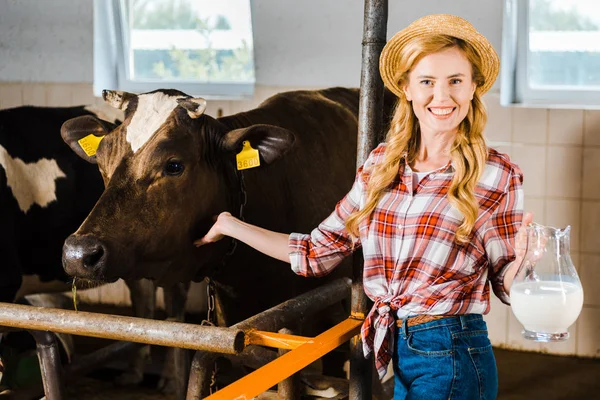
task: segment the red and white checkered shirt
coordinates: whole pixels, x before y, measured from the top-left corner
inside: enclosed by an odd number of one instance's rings
[[[447,194],[454,172],[451,163],[428,174],[413,188],[413,170],[402,160],[398,178],[384,194],[369,219],[360,224],[358,241],[354,246],[345,225],[347,216],[365,206],[366,198],[365,190],[372,166],[384,160],[385,143],[373,150],[364,165],[359,168],[352,189],[337,205],[333,213],[309,234],[291,233],[289,240],[290,260],[294,273],[305,276],[324,276],[357,248],[362,246],[364,258],[364,290],[374,304],[362,327],[363,348],[366,357],[373,350],[380,378],[384,375],[392,356],[395,324],[395,319],[419,314],[440,315],[487,314],[490,304],[488,279],[499,299],[508,304],[509,299],[504,289],[503,280],[507,265],[515,258],[514,239],[523,217],[522,174],[518,166],[510,162],[508,156],[491,149],[482,176],[475,189],[475,195],[479,203],[479,215],[473,228],[471,240],[466,244],[456,244],[455,233],[463,218],[459,211],[449,203]]]

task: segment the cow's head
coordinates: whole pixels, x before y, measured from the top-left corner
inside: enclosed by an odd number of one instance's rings
[[[83,158],[98,165],[105,183],[105,191],[81,227],[66,240],[63,251],[63,265],[68,274],[86,279],[112,281],[121,278],[151,278],[163,285],[189,280],[203,273],[202,268],[218,262],[228,249],[227,241],[199,248],[193,247],[193,240],[202,236],[213,223],[213,217],[220,212],[235,209],[240,187],[236,172],[235,156],[245,140],[260,151],[261,165],[273,162],[291,147],[295,137],[290,131],[271,125],[254,125],[243,128],[233,129],[203,113],[207,102],[174,90],[159,90],[139,95],[105,90],[103,96],[108,103],[125,111],[124,123],[111,131],[99,120],[88,115],[67,121],[62,128],[63,139]],[[93,143],[102,138],[95,153],[82,149],[81,138]]]

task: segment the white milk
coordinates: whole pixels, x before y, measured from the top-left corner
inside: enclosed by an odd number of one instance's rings
[[[569,283],[554,281],[541,281],[537,282],[527,282],[515,284],[511,289],[511,305],[514,315],[528,331],[543,333],[562,333],[567,332],[567,328],[575,322],[581,311],[583,303],[583,290],[581,286]]]

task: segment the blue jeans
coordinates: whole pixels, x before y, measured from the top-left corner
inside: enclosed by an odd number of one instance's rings
[[[493,400],[497,397],[498,379],[496,362],[488,335],[486,323],[478,313],[441,319],[408,328],[405,320],[402,327],[397,329],[393,363],[395,378],[394,400],[438,400],[479,400]]]

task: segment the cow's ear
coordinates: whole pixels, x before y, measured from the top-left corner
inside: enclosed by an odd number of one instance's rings
[[[87,115],[70,119],[63,123],[61,130],[61,135],[63,139],[72,149],[78,155],[85,160],[91,163],[97,163],[95,154],[98,146],[103,137],[112,131],[116,126],[105,121],[100,120],[92,116]]]
[[[268,164],[273,162],[284,155],[288,151],[290,150],[295,140],[294,134],[287,129],[271,125],[259,124],[248,127],[230,131],[223,137],[223,146],[227,151],[241,152],[243,141],[249,141],[252,147],[258,150],[262,160]]]

